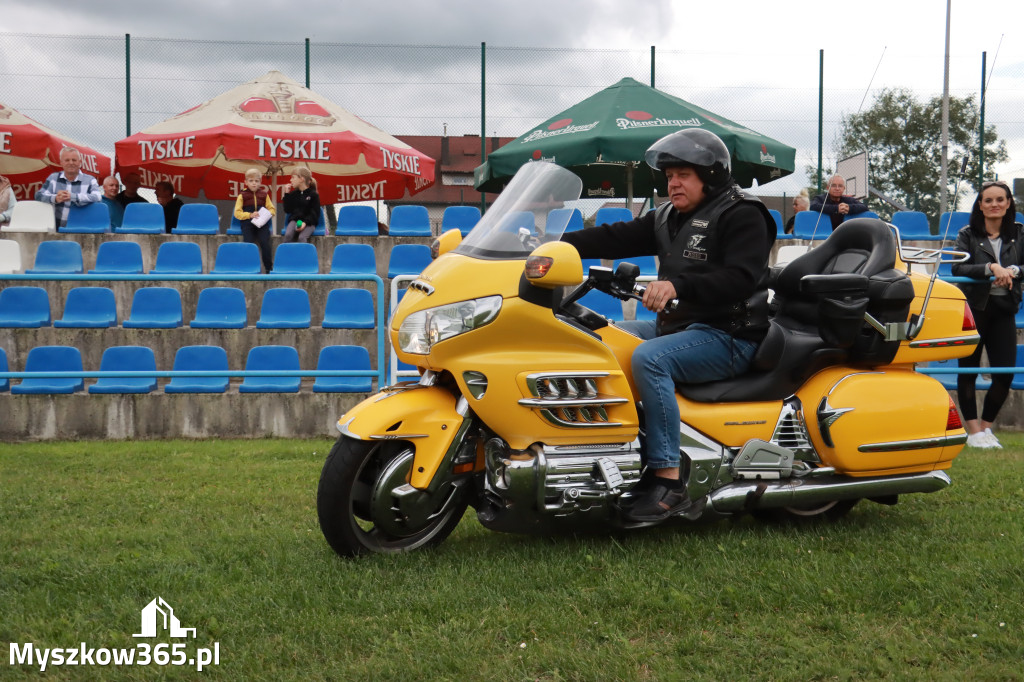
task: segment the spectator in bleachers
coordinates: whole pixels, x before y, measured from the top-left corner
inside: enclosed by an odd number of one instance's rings
[[[110,175],[104,179],[102,184],[103,192],[102,202],[107,205],[110,216],[110,223],[112,227],[121,227],[124,213],[124,206],[117,200],[120,184],[116,177]]]
[[[69,147],[63,147],[59,156],[63,170],[51,174],[36,193],[35,200],[54,204],[57,227],[65,227],[71,206],[81,206],[101,201],[102,192],[96,178],[80,171],[82,160],[79,150]]]
[[[138,190],[141,185],[141,177],[139,173],[135,172],[131,172],[121,175],[124,185],[124,189],[116,195],[117,201],[124,207],[132,203],[150,203],[145,199],[138,194]]]
[[[0,225],[4,225],[10,223],[12,213],[17,201],[15,196],[9,179],[5,176],[0,175]]]
[[[794,234],[795,214],[809,209],[809,195],[806,189],[801,189],[800,193],[793,198],[792,206],[794,213],[788,220],[785,225],[784,230],[786,234]]]
[[[276,210],[267,187],[261,184],[262,172],[254,168],[249,168],[245,174],[245,187],[237,198],[234,211],[234,215],[240,222],[244,242],[258,244],[265,272],[270,273],[272,269],[272,254],[270,242],[270,235]],[[257,217],[261,208],[265,208],[270,213],[270,219],[264,222]],[[257,218],[257,225],[252,221]]]
[[[1015,203],[1010,188],[1002,181],[984,182],[972,209],[968,225],[959,230],[955,249],[971,254],[966,262],[952,264],[952,275],[977,279],[978,283],[959,283],[969,304],[981,340],[971,355],[958,361],[959,366],[965,368],[980,368],[982,350],[986,350],[990,367],[1014,367],[1016,362],[1016,335],[1015,316],[1022,299],[1022,270],[1024,266],[1024,226],[1015,222]],[[1012,374],[991,374],[991,386],[986,395],[979,421],[975,396],[976,373],[958,374],[957,389],[960,409],[968,435],[967,445],[982,448],[1002,448],[991,428],[1008,395],[1013,378]]]
[[[165,222],[165,232],[169,234],[172,230],[177,225],[178,219],[183,202],[175,196],[173,184],[168,181],[161,181],[156,183],[155,188],[156,198],[159,204],[163,207]]]
[[[295,167],[290,179],[291,189],[284,197],[282,201],[285,214],[289,217],[284,236],[284,242],[307,242],[318,224],[320,217],[320,201],[316,181],[307,167]]]
[[[847,216],[859,214],[868,210],[865,204],[853,197],[844,195],[846,187],[845,179],[839,175],[835,175],[830,178],[827,192],[813,197],[809,210],[825,214],[829,216],[833,230],[840,225]]]

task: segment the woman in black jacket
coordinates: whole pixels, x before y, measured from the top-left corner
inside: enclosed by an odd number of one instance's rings
[[[291,189],[283,198],[283,206],[288,219],[283,242],[307,242],[320,220],[320,203],[316,182],[308,168],[300,166],[295,168],[290,179]]]
[[[1021,302],[1021,272],[1024,262],[1024,226],[1015,222],[1015,203],[1008,185],[1001,181],[984,182],[972,209],[969,225],[959,231],[955,249],[971,254],[967,261],[952,265],[952,275],[982,280],[977,283],[960,284],[972,311],[981,341],[971,356],[959,359],[959,367],[978,369],[984,347],[991,367],[1014,367],[1016,362],[1016,337],[1015,316]],[[967,443],[971,447],[1001,448],[990,428],[1007,397],[1013,374],[992,374],[991,388],[987,392],[979,422],[975,394],[976,373],[958,374],[958,396],[960,409],[969,435]]]

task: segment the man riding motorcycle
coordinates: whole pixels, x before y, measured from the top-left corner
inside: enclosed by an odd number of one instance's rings
[[[680,417],[675,388],[676,383],[700,383],[731,378],[745,372],[768,328],[767,301],[768,260],[776,232],[773,219],[759,199],[742,190],[730,176],[731,161],[727,147],[715,134],[699,129],[687,129],[670,134],[654,143],[644,155],[649,167],[666,175],[669,201],[638,219],[564,234],[561,239],[575,246],[581,257],[614,259],[656,254],[659,259],[658,281],[648,285],[641,304],[658,315],[656,321],[623,322],[622,327],[645,340],[632,355],[632,372],[643,403],[646,420],[646,470],[628,502],[623,500],[623,519],[628,522],[657,522],[692,505],[680,475],[679,423]],[[665,305],[678,298],[678,306],[668,311]]]

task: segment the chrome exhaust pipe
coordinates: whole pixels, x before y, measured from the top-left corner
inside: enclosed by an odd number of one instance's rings
[[[881,497],[904,494],[934,492],[949,486],[951,481],[944,471],[932,471],[927,473],[880,477],[858,478],[836,476],[817,478],[794,478],[778,481],[751,481],[725,486],[709,494],[707,507],[717,512],[740,512],[762,509],[821,504],[829,501]]]

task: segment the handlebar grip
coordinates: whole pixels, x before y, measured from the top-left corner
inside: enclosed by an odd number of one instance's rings
[[[638,301],[641,301],[647,287],[639,283],[635,283],[633,289],[633,293]],[[667,302],[662,312],[673,312],[679,307],[679,298],[674,298]]]

